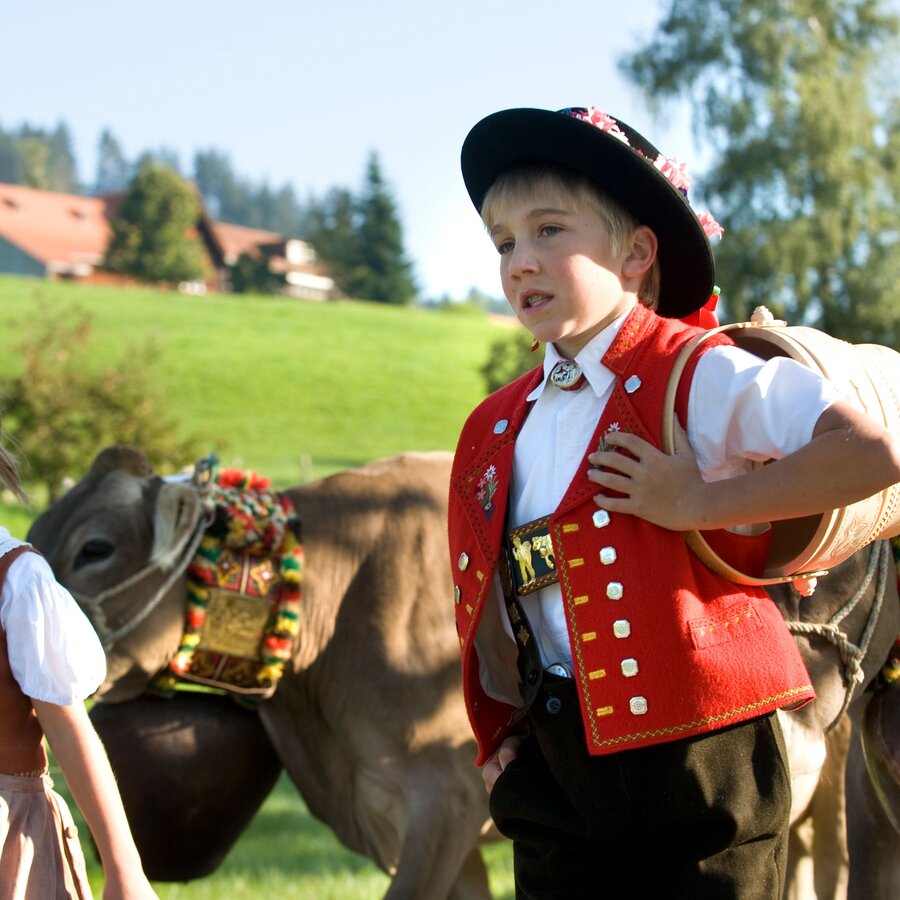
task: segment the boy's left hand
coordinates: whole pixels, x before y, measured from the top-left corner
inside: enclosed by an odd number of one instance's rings
[[[694,452],[681,425],[675,421],[675,451],[673,455],[666,454],[638,436],[621,431],[611,431],[603,438],[606,445],[620,448],[628,453],[598,450],[587,456],[593,468],[589,469],[588,478],[600,486],[624,495],[620,498],[598,493],[594,498],[599,506],[609,511],[633,514],[669,530],[684,531],[701,527],[702,497],[706,484],[701,477]]]

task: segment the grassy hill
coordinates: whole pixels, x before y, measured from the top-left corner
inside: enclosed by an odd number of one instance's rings
[[[198,435],[224,462],[254,469],[282,486],[406,450],[453,449],[463,419],[485,392],[479,371],[491,342],[506,331],[482,315],[460,312],[432,312],[350,302],[321,304],[248,296],[191,297],[148,290],[126,290],[0,277],[0,385],[19,369],[15,348],[34,321],[59,319],[74,307],[89,313],[94,322],[91,364],[101,369],[128,359],[151,336],[161,352],[153,374],[184,434]],[[205,900],[209,898],[305,898],[319,900],[358,900],[382,897],[389,881],[371,862],[342,848],[330,831],[311,817],[285,775],[219,871],[199,882],[155,885],[162,900]],[[495,897],[513,896],[509,847],[499,843],[486,851]],[[22,538],[33,515],[17,507],[0,504],[0,520]],[[81,829],[95,896],[101,896],[102,872]],[[68,796],[64,782],[54,768],[56,787]]]
[[[452,449],[466,414],[486,392],[479,368],[487,358],[488,345],[506,330],[479,313],[430,311],[358,302],[317,303],[238,295],[191,297],[161,291],[88,286],[0,276],[0,384],[19,369],[15,348],[33,322],[58,319],[75,308],[92,318],[91,362],[99,369],[123,363],[152,340],[160,353],[150,374],[167,399],[181,432],[199,437],[200,446],[219,453],[223,463],[255,469],[280,487],[406,450]]]

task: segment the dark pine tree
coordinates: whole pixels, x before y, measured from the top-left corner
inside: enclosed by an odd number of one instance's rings
[[[354,275],[349,281],[347,293],[358,298],[396,304],[408,304],[415,299],[417,289],[412,272],[412,263],[406,258],[403,242],[402,228],[395,202],[383,177],[377,155],[373,152],[368,161],[363,192],[358,202],[359,220],[357,230],[358,266]]]

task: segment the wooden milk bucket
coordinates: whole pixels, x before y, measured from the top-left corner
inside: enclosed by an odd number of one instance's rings
[[[673,370],[664,406],[663,448],[668,454],[674,451],[674,400],[680,377],[691,353],[713,334],[726,331],[738,346],[764,359],[785,356],[796,360],[829,379],[844,395],[845,399],[893,432],[900,432],[900,354],[888,347],[872,344],[854,345],[809,327],[791,326],[773,318],[765,307],[758,307],[750,321],[721,326],[696,337],[684,346]],[[685,533],[688,545],[706,565],[737,583],[759,585],[816,578],[874,540],[890,538],[900,533],[900,482],[871,497],[823,514],[774,522],[768,557],[762,577],[754,577],[736,569],[714,552],[699,531]]]

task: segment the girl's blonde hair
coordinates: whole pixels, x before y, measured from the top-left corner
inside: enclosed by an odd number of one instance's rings
[[[22,503],[29,504],[30,501],[21,483],[16,458],[0,444],[0,487],[7,487]],[[8,436],[0,424],[0,441],[8,440]]]
[[[619,202],[588,177],[568,168],[553,164],[537,164],[510,169],[502,173],[486,193],[481,210],[481,217],[488,231],[492,230],[499,209],[511,203],[521,202],[523,198],[530,196],[538,189],[549,194],[557,201],[576,212],[590,211],[598,214],[607,226],[611,250],[615,255],[622,251],[636,229],[642,224]],[[654,260],[652,266],[645,274],[638,291],[640,301],[652,309],[656,309],[660,287],[660,269],[658,260]]]

